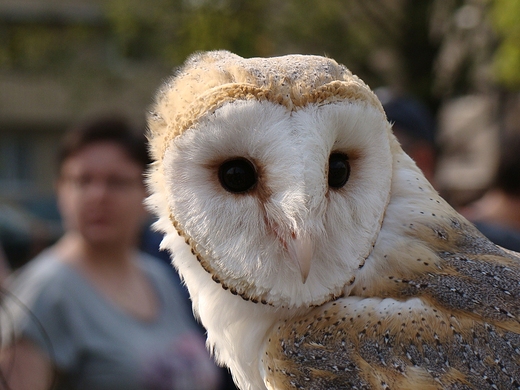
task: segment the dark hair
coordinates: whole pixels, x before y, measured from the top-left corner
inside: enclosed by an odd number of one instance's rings
[[[500,142],[500,156],[495,178],[495,186],[507,193],[516,196],[520,196],[520,127],[515,131],[505,132],[502,136]]]
[[[418,100],[411,97],[400,97],[394,97],[382,103],[387,116],[388,121],[415,140],[422,140],[427,141],[430,145],[435,145],[435,121],[427,107]]]
[[[144,170],[151,161],[147,150],[145,134],[135,131],[129,123],[124,117],[116,115],[96,117],[80,123],[74,126],[65,134],[58,152],[58,169],[61,169],[64,161],[73,156],[85,147],[91,144],[99,142],[114,142],[122,147],[130,159],[142,166]]]

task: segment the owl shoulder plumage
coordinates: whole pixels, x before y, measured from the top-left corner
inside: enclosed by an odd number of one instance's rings
[[[309,315],[280,323],[270,334],[267,349],[262,361],[266,374],[266,381],[273,388],[280,389],[297,388],[342,389],[348,388],[371,389],[515,389],[520,387],[520,337],[517,333],[502,327],[500,322],[478,320],[468,313],[454,312],[420,298],[406,299],[348,297],[314,309]]]

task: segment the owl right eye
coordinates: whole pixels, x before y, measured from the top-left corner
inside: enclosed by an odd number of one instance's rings
[[[343,153],[332,153],[329,158],[329,164],[328,181],[329,187],[333,188],[338,189],[344,186],[348,180],[350,175],[350,167],[349,160],[347,155]]]
[[[228,191],[234,193],[240,193],[245,192],[254,187],[257,182],[257,173],[253,164],[248,160],[244,158],[238,158],[226,161],[219,167],[218,175],[219,180],[223,188]]]

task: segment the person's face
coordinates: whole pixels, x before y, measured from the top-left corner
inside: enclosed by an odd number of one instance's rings
[[[78,231],[85,240],[92,244],[108,244],[130,242],[136,238],[146,213],[143,204],[143,200],[146,194],[142,179],[142,169],[140,165],[129,158],[121,146],[116,143],[105,141],[89,144],[74,155],[65,160],[62,165],[57,189],[58,201],[66,229]]]

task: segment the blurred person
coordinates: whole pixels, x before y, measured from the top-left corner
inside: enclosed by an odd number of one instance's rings
[[[418,100],[412,97],[398,95],[386,88],[382,88],[375,91],[382,103],[388,119],[392,126],[393,131],[400,143],[403,149],[416,163],[430,183],[435,186],[435,176],[437,157],[437,150],[435,140],[435,122],[433,116],[425,105]]]
[[[495,243],[507,249],[520,251],[520,126],[514,131],[507,132],[501,137],[500,144],[499,160],[493,183],[489,190],[485,192],[482,197],[460,210],[463,215],[475,224],[480,231]]]
[[[81,124],[66,134],[59,156],[59,176],[57,182],[57,197],[65,232],[58,242],[44,251],[17,272],[8,285],[8,294],[4,299],[1,314],[2,348],[0,354],[1,378],[5,387],[14,390],[62,389],[131,390],[216,389],[219,383],[219,372],[206,351],[203,340],[183,299],[173,284],[167,267],[158,260],[137,250],[139,232],[147,214],[142,203],[146,193],[142,178],[148,159],[144,136],[134,134],[124,120],[116,117],[108,117]]]

